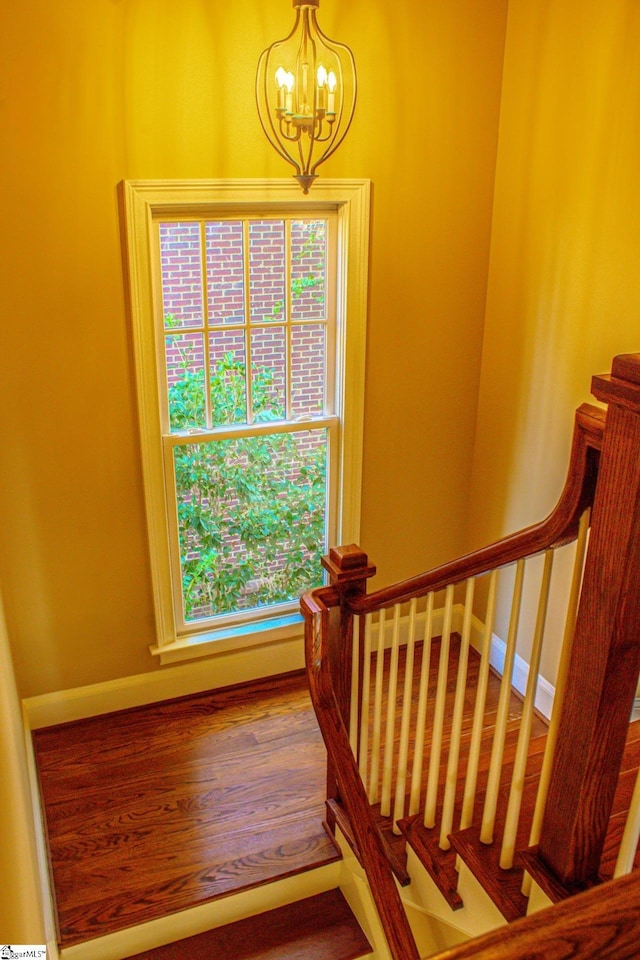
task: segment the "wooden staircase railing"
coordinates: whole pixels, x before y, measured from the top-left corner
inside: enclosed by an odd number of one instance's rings
[[[461,905],[456,889],[455,853],[473,867],[499,827],[501,845],[495,890],[508,920],[523,913],[522,868],[517,865],[516,850],[528,844],[527,869],[544,889],[573,893],[596,882],[617,786],[640,667],[640,354],[615,358],[611,376],[593,378],[595,397],[608,402],[608,411],[586,404],[577,410],[567,479],[557,506],[545,521],[419,576],[367,595],[366,582],[376,571],[356,545],[332,549],[324,562],[331,584],[303,596],[307,665],[312,699],[328,751],[328,825],[341,828],[365,868],[394,960],[413,960],[417,952],[395,882],[409,883],[403,833],[423,860],[453,909]],[[537,680],[556,550],[577,540],[552,717],[544,755],[535,778],[529,775]],[[526,694],[513,731],[512,677],[524,577],[540,579]],[[496,715],[487,723],[485,710],[496,596],[510,578],[511,613]],[[640,814],[636,813],[627,832],[625,870],[633,862]],[[451,716],[445,713],[446,687],[455,663],[456,689]],[[428,690],[430,658],[439,660],[437,691]],[[503,769],[508,736],[510,740],[511,785],[504,784]],[[473,719],[464,714],[471,674],[474,700]],[[427,710],[430,724],[428,751],[423,743]],[[492,754],[487,770],[480,760],[484,747]],[[542,572],[527,572],[542,554]],[[473,631],[480,654],[473,652]]]
[[[574,960],[637,960],[640,941],[640,874],[636,872],[582,893],[570,899],[454,948],[437,954],[431,960],[549,960],[553,958],[570,958]]]

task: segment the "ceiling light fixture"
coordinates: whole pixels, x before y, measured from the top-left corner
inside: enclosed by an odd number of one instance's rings
[[[328,38],[318,26],[316,16],[319,0],[293,0],[296,16],[292,31],[285,39],[272,43],[262,54],[259,61],[256,80],[256,97],[260,122],[266,136],[276,151],[296,169],[295,176],[306,195],[316,176],[316,168],[333,154],[344,138],[352,121],[356,103],[357,83],[354,57],[349,47]]]

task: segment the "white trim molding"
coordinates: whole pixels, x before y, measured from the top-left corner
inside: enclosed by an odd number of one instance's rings
[[[157,285],[157,255],[154,242],[154,224],[163,217],[182,216],[198,218],[220,215],[246,216],[271,212],[297,216],[312,216],[323,210],[335,213],[337,254],[335,340],[336,345],[335,406],[335,454],[331,452],[330,475],[337,477],[328,514],[336,519],[330,538],[337,543],[358,542],[360,526],[368,274],[369,221],[371,182],[365,179],[323,180],[307,198],[293,180],[264,180],[124,181],[119,187],[125,254],[126,295],[134,348],[144,484],[157,642],[150,651],[161,656],[163,663],[206,655],[197,649],[200,639],[210,652],[218,642],[227,649],[233,642],[232,631],[217,637],[216,629],[227,617],[199,623],[185,623],[176,597],[180,597],[179,574],[172,562],[170,497],[165,489],[162,414],[158,391],[158,372],[163,362],[156,339]],[[253,638],[242,626],[242,616],[238,616],[237,646],[264,645],[266,639],[258,617]],[[275,629],[275,638],[287,639],[292,631]]]
[[[34,729],[171,699],[304,669],[304,646],[302,624],[294,624],[286,636],[257,646],[252,638],[244,644],[222,638],[203,645],[195,654],[188,651],[183,656],[179,645],[162,653],[162,661],[171,664],[162,669],[109,681],[32,697],[22,701],[24,714],[29,728]],[[544,677],[539,675],[535,706],[546,718],[550,717],[555,689]],[[527,662],[516,653],[512,682],[515,689],[524,696],[529,668]],[[501,675],[504,661],[505,642],[498,636],[492,633],[490,661],[492,667]],[[472,617],[470,642],[478,651],[481,647],[485,626],[479,618]],[[453,606],[452,631],[459,633],[462,629],[464,606],[460,603]],[[442,631],[444,610],[440,608],[433,611],[433,636],[439,636]],[[400,644],[407,644],[409,617],[403,617],[400,622]],[[385,626],[385,646],[391,646],[393,624],[389,619]],[[373,623],[373,638],[376,646],[378,624]]]
[[[206,659],[179,664],[141,674],[27,698],[22,701],[25,718],[30,730],[199,693],[304,669],[304,649],[302,635],[298,635],[257,647],[252,646],[231,649]]]

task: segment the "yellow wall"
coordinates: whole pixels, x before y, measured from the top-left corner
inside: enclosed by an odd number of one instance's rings
[[[544,517],[554,505],[565,477],[574,408],[589,398],[590,375],[609,370],[612,355],[640,350],[640,55],[640,4],[631,0],[510,0],[507,32],[479,408],[470,505],[470,545],[476,546]],[[543,663],[543,672],[549,676],[552,667]]]
[[[253,86],[257,56],[269,41],[286,33],[293,17],[289,0],[31,0],[5,5],[0,41],[3,213],[1,268],[3,272],[3,345],[0,357],[0,501],[3,505],[0,574],[20,694],[27,696],[155,669],[147,648],[154,636],[131,362],[123,304],[115,188],[120,179],[288,176],[289,170],[265,142],[255,114]],[[354,125],[342,148],[321,173],[326,176],[371,177],[374,183],[362,542],[381,569],[380,582],[399,578],[459,552],[464,534],[480,357],[507,0],[431,0],[423,5],[404,0],[323,0],[320,19],[325,31],[353,45],[359,69],[361,96]]]

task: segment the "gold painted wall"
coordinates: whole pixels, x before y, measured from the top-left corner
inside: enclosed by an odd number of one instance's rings
[[[591,374],[609,371],[612,355],[640,350],[640,53],[640,5],[634,0],[510,0],[507,32],[478,421],[471,492],[469,546],[480,545],[544,517],[554,505],[565,479],[574,409],[589,398]],[[555,658],[551,649],[543,663],[543,675],[552,677]]]
[[[288,176],[289,171],[262,138],[253,103],[256,59],[267,42],[288,32],[293,12],[286,0],[30,0],[4,5],[0,30],[0,170],[3,187],[3,225],[0,254],[3,344],[0,356],[0,500],[3,516],[0,538],[0,574],[19,691],[27,696],[143,672],[156,667],[147,649],[154,637],[131,360],[124,313],[115,189],[121,179]],[[464,539],[478,387],[507,0],[431,0],[420,5],[406,0],[323,0],[319,18],[325,30],[354,46],[361,84],[357,116],[346,143],[322,172],[323,176],[370,177],[374,183],[364,471],[362,544],[381,568],[378,584],[408,575],[459,552]]]

